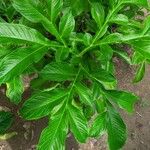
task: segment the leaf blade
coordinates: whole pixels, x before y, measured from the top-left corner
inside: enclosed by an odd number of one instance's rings
[[[86,120],[81,111],[82,110],[80,110],[77,108],[73,106],[69,105],[68,108],[69,121],[70,127],[71,132],[72,132],[77,140],[83,143],[85,142],[88,136],[88,129]]]

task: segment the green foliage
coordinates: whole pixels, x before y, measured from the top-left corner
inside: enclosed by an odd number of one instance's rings
[[[65,143],[68,133],[71,132],[77,141],[83,143],[90,137],[99,137],[104,134],[108,134],[108,144],[110,150],[118,150],[123,147],[127,137],[126,126],[118,111],[118,107],[130,113],[134,111],[134,105],[137,101],[138,97],[131,93],[123,91],[117,90],[117,80],[115,76],[115,69],[113,59],[114,55],[124,60],[130,65],[139,65],[138,69],[133,82],[139,82],[144,76],[146,64],[150,62],[150,17],[146,15],[145,20],[141,9],[145,8],[149,11],[149,4],[147,0],[110,0],[106,1],[98,0],[44,0],[12,0],[12,4],[0,1],[0,11],[2,14],[0,17],[0,84],[7,84],[6,94],[12,103],[17,104],[21,103],[21,97],[24,90],[23,78],[25,74],[38,77],[31,82],[33,93],[29,99],[25,101],[19,111],[19,115],[27,120],[36,120],[48,116],[49,122],[46,128],[42,131],[37,148],[39,150],[65,150]],[[0,111],[0,133],[4,133],[10,126],[12,122],[12,117],[11,113]],[[2,7],[5,3],[13,12],[12,16],[8,10],[7,14]],[[130,47],[131,53],[126,52],[125,47]],[[138,14],[142,19],[136,16]]]
[[[11,113],[10,112],[0,111],[0,134],[4,134],[6,130],[10,128],[13,121],[13,117]]]

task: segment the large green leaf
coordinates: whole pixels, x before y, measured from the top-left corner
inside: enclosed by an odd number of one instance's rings
[[[35,46],[35,47],[24,48],[20,48],[16,50],[11,52],[11,53],[7,55],[2,59],[0,61],[0,83],[4,83],[9,81],[13,79],[15,77],[21,74],[28,66],[42,58],[45,53],[47,52],[48,48],[44,47],[39,47]]]
[[[107,122],[106,122],[108,137],[108,142],[110,150],[120,150],[122,148],[126,141],[127,136],[126,127],[126,126],[123,121],[121,117],[118,112],[116,112],[114,108],[111,106],[108,107],[107,116]]]
[[[14,77],[11,81],[6,83],[7,86],[6,95],[10,100],[11,102],[17,104],[21,101],[22,95],[24,91],[24,85],[21,77]]]
[[[13,0],[13,5],[15,9],[19,12],[26,18],[32,22],[36,22],[34,23],[41,22],[41,20],[44,25],[46,23],[49,22],[48,20],[41,11],[42,11],[44,10],[39,10],[39,9],[33,1],[27,0],[21,0],[23,1],[17,0]],[[47,26],[46,28],[48,28]]]
[[[91,13],[93,18],[96,22],[99,28],[101,28],[104,21],[105,15],[104,9],[100,2],[92,2],[91,5],[92,6]]]
[[[119,33],[114,33],[110,34],[102,39],[102,40],[96,43],[101,45],[104,44],[108,44],[123,43],[127,43],[129,41],[133,40],[133,41],[137,39],[145,38],[147,36],[143,35],[135,34],[127,35],[123,35]]]
[[[13,117],[11,113],[9,112],[0,111],[0,134],[2,134],[8,129],[9,129],[13,121]]]
[[[150,38],[150,32],[148,32],[145,34],[141,33],[139,34],[123,35],[119,33],[114,33],[109,35],[97,43],[98,45],[113,44],[122,43],[126,43],[132,45],[133,49],[138,52],[145,57],[145,58],[150,59],[150,44],[149,46]]]
[[[47,40],[44,36],[34,29],[30,28],[20,24],[14,24],[4,23],[0,23],[0,43],[12,43],[10,44],[15,43],[13,44],[19,43],[20,45],[20,41],[23,45],[25,42],[30,43],[35,43],[43,45],[47,45],[51,43],[48,43],[48,38]]]
[[[51,63],[45,66],[45,68],[41,71],[40,75],[41,75],[43,79],[48,80],[56,81],[60,81],[73,80],[76,75],[77,71],[76,73],[76,69],[72,68],[74,67],[67,63],[58,63],[52,62],[54,63]]]
[[[129,112],[133,112],[134,108],[135,101],[136,103],[138,99],[138,97],[133,94],[128,92],[122,91],[110,90],[112,91],[106,91],[106,96],[107,94],[108,98],[112,100],[112,102],[115,102],[116,103],[122,108]]]
[[[71,132],[73,133],[75,137],[79,142],[84,143],[86,140],[88,136],[88,129],[87,122],[81,110],[71,105],[69,105],[67,110],[69,118],[69,123]]]
[[[53,90],[55,91],[40,92],[34,95],[25,102],[20,110],[20,113],[22,117],[28,120],[33,120],[41,118],[50,114],[51,110],[62,101],[64,100],[64,98],[67,94],[68,93],[64,90]]]
[[[47,3],[48,13],[50,16],[51,23],[52,21],[54,24],[62,8],[63,4],[63,0],[47,0]]]
[[[45,29],[51,33],[59,39],[60,39],[58,32],[54,24],[44,15],[46,13],[42,12],[41,11],[43,10],[39,10],[39,9],[32,1],[28,0],[13,0],[13,5],[15,9],[19,12],[26,18],[30,21],[36,23],[42,23],[42,24],[45,28]]]
[[[54,115],[52,117],[48,126],[48,127],[43,130],[41,135],[40,138],[38,146],[38,148],[36,149],[41,150],[65,150],[65,141],[68,131],[68,123],[67,114],[65,110],[65,105],[63,105],[61,109]]]
[[[67,38],[71,33],[74,29],[75,25],[75,21],[71,11],[70,9],[65,9],[63,13],[63,15],[60,21],[59,26],[59,31],[62,38]]]
[[[93,106],[93,102],[91,94],[92,96],[92,94],[89,88],[88,88],[82,84],[78,83],[75,84],[75,88],[76,90],[78,95],[79,95],[81,102],[82,102],[86,105],[88,105]]]

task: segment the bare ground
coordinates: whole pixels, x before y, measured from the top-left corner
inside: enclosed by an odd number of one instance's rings
[[[126,63],[118,62],[117,69],[117,75],[119,82],[119,89],[122,89],[134,92],[135,93],[141,97],[141,98],[137,104],[136,103],[135,113],[132,115],[127,114],[121,111],[123,118],[124,118],[128,128],[128,140],[126,144],[123,149],[126,150],[150,150],[150,91],[150,68],[148,65],[145,77],[143,81],[137,84],[132,84],[132,81],[134,73],[134,69],[131,69],[128,65],[124,64]],[[15,131],[19,134],[6,141],[0,141],[0,150],[34,150],[40,135],[41,130],[46,126],[48,120],[44,119],[34,122],[28,122],[23,120],[18,117],[17,116],[17,107],[9,103],[4,95],[4,94],[1,89],[0,94],[0,105],[8,107],[16,114],[16,118],[17,120],[13,126],[11,130],[11,131]],[[78,145],[74,139],[72,138],[74,137],[69,137],[67,141],[67,150],[73,150],[71,149],[78,150],[105,150],[107,149],[106,142],[106,138],[105,136],[98,140],[92,139],[91,139],[85,144]],[[27,90],[24,94],[24,99],[28,98],[30,94],[30,90]]]

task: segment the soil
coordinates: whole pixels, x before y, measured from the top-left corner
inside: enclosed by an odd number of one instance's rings
[[[122,89],[134,92],[135,93],[141,97],[141,98],[135,107],[135,113],[131,115],[121,111],[121,113],[127,125],[128,129],[128,140],[126,144],[123,149],[124,150],[150,150],[150,91],[150,66],[147,66],[146,74],[142,82],[141,82],[137,84],[133,84],[132,81],[134,75],[135,69],[131,68],[126,64],[118,60],[117,61],[117,75],[119,82],[119,89]],[[0,150],[35,150],[35,145],[37,144],[41,131],[47,124],[47,119],[45,118],[41,120],[29,122],[24,120],[19,117],[18,117],[17,113],[18,107],[15,106],[9,103],[8,99],[5,97],[4,92],[4,88],[1,88],[0,93],[0,105],[3,106],[7,107],[10,109],[15,113],[16,119],[17,120],[14,124],[10,132],[13,131],[17,132],[17,135],[7,140],[1,141],[0,142]],[[107,150],[106,137],[107,136],[104,136],[99,139],[90,139],[86,144],[82,144],[78,145],[74,138],[70,135],[69,135],[66,143],[67,147],[67,150]],[[27,89],[24,94],[23,99],[26,100],[30,95],[30,89]]]

